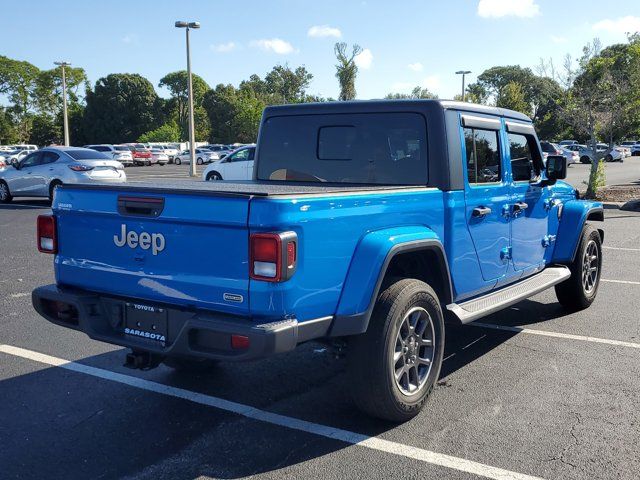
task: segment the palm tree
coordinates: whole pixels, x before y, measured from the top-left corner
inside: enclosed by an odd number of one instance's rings
[[[355,62],[355,57],[362,53],[362,48],[358,44],[353,45],[351,55],[347,56],[347,44],[343,42],[339,42],[335,44],[334,50],[338,61],[336,68],[336,75],[340,84],[340,89],[339,100],[352,100],[356,98],[355,80],[358,72],[358,68]]]

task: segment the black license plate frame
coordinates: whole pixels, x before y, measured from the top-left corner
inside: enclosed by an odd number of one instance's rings
[[[168,328],[168,313],[166,309],[155,306],[130,302],[126,302],[124,316],[124,333],[141,339],[145,339],[162,344],[163,346],[167,344]]]

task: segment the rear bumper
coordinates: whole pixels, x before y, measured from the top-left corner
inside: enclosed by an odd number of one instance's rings
[[[213,312],[187,310],[166,305],[154,305],[167,310],[167,333],[165,342],[125,334],[125,306],[128,301],[149,305],[144,301],[103,296],[82,290],[58,287],[54,284],[35,288],[32,294],[32,303],[38,313],[52,323],[83,332],[93,339],[141,351],[149,352],[162,356],[196,357],[232,361],[252,360],[291,350],[300,342],[325,336],[333,319],[329,317],[300,323],[294,318],[287,318],[263,324],[256,324],[251,318],[232,316]],[[231,335],[241,335],[248,338],[249,347],[241,349],[233,349],[231,343]],[[61,305],[73,306],[70,310],[65,307],[66,312],[59,313]]]

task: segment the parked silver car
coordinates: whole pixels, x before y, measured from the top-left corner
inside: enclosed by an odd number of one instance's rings
[[[72,147],[47,147],[32,153],[28,155],[11,168],[0,169],[0,203],[10,202],[14,196],[43,197],[52,199],[56,186],[67,183],[122,183],[126,181],[126,176],[122,163],[114,160],[102,153],[91,149]]]
[[[133,157],[131,152],[128,147],[119,145],[101,144],[95,145],[87,145],[84,147],[101,152],[109,156],[114,160],[121,162],[125,166],[129,166],[133,165]]]

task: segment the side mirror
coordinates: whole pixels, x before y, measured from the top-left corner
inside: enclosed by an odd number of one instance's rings
[[[554,182],[559,179],[565,179],[567,175],[567,162],[565,157],[561,155],[548,155],[546,162],[546,168],[545,166],[547,180],[553,181]]]

